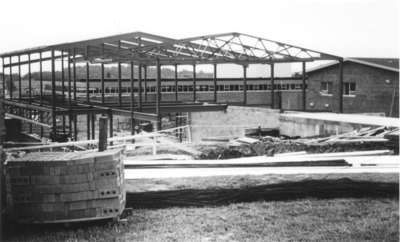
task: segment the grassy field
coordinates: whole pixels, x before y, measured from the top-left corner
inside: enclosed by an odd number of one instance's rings
[[[134,208],[133,214],[126,223],[99,222],[74,224],[67,229],[60,225],[46,226],[20,226],[7,228],[7,240],[12,241],[288,241],[292,240],[325,241],[398,241],[399,235],[398,174],[354,174],[345,176],[341,175],[255,176],[243,176],[172,179],[132,180],[127,183],[128,194],[127,198],[128,206]]]

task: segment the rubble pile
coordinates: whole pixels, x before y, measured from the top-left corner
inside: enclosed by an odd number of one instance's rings
[[[279,137],[265,136],[257,139],[248,137],[238,138],[227,143],[222,143],[217,145],[197,147],[201,154],[196,159],[226,159],[242,157],[267,155],[265,156],[274,156],[275,154],[293,152],[322,153],[341,152],[379,150],[389,149],[398,154],[399,146],[398,139],[399,133],[399,129],[390,129],[383,127],[377,128],[365,128],[347,133],[338,135],[320,138],[302,139],[290,139],[283,137]]]

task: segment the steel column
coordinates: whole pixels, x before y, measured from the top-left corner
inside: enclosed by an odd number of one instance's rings
[[[51,79],[52,97],[52,140],[55,141],[57,132],[56,113],[56,82],[55,71],[55,67],[54,50],[51,50]]]
[[[10,99],[14,98],[13,97],[13,82],[12,71],[12,67],[11,65],[9,70],[10,74],[10,78],[9,87],[10,92],[9,96],[10,94]],[[9,59],[10,65],[12,62],[12,58],[10,55]]]
[[[175,89],[175,101],[178,101],[178,67],[176,63],[174,66],[174,73]]]
[[[196,102],[196,66],[197,65],[193,64],[193,102]]]
[[[148,70],[147,65],[144,65],[144,101],[146,104],[147,100],[147,68]]]
[[[89,105],[90,101],[90,73],[89,73],[90,71],[89,62],[86,62],[86,101]]]
[[[122,105],[122,78],[121,67],[122,69],[121,64],[121,62],[118,62],[118,90],[119,88],[118,93],[118,102],[121,107]]]
[[[214,91],[213,95],[214,93],[214,101],[216,104],[217,100],[217,65],[215,62],[213,65],[214,69],[213,67],[213,79]]]
[[[62,58],[61,56],[61,83],[62,95],[62,99],[64,103],[65,100],[65,85],[64,81],[65,83],[64,70],[64,51],[62,51],[61,54]]]
[[[5,59],[6,58],[2,57],[2,81],[3,79],[2,84],[3,91],[2,89],[2,91],[3,99],[7,98],[5,96],[6,83],[5,74],[5,69],[4,65],[5,63]]]
[[[28,54],[28,85],[29,104],[33,103],[32,102],[32,85],[31,80],[32,82],[31,75],[31,64],[30,62],[31,58],[31,54]],[[29,132],[32,133],[32,125],[30,122],[29,127]],[[32,118],[32,111],[29,111],[29,116],[31,120]]]
[[[302,62],[302,110],[305,111],[306,111],[306,62]]]
[[[161,91],[161,76],[160,61],[158,57],[156,60],[156,107],[157,123],[157,130],[161,130],[161,116],[160,111]]]
[[[243,65],[243,105],[247,105],[247,66],[245,65]]]
[[[339,64],[338,83],[338,96],[339,94],[338,100],[339,102],[338,107],[338,111],[339,113],[343,113],[343,59],[341,59],[339,60]]]
[[[42,52],[39,52],[39,75],[40,93],[40,105],[42,105],[43,101],[43,65],[42,56]],[[42,125],[40,128],[40,137],[44,137],[43,136],[44,131]],[[41,122],[43,122],[43,116],[41,111],[39,114],[40,123]]]
[[[20,55],[18,55],[18,84],[19,90],[18,88],[19,99],[23,98],[22,97],[22,88],[21,81],[22,83],[21,74],[21,66]]]
[[[105,100],[105,96],[104,91],[105,93],[104,78],[104,63],[101,63],[101,103],[104,104]]]
[[[68,97],[69,109],[71,106],[71,101],[72,97],[71,90],[71,69],[70,64],[71,66],[70,56],[71,58],[70,53],[70,51],[68,51],[67,61],[68,67]]]
[[[135,132],[134,127],[135,129],[134,112],[134,62],[132,62],[130,63],[131,71],[130,81],[131,97],[130,103],[131,119],[131,134],[134,134]]]
[[[77,97],[76,93],[77,89],[76,82],[76,63],[75,59],[76,55],[76,50],[74,47],[73,52],[74,59],[73,64],[73,83],[74,93],[73,98],[74,96],[74,101],[76,101]]]
[[[274,109],[275,107],[275,88],[274,77],[275,79],[274,72],[274,63],[271,63],[270,66],[270,77],[271,93],[271,108]]]
[[[138,65],[138,106],[140,113],[142,110],[142,66],[140,62]]]

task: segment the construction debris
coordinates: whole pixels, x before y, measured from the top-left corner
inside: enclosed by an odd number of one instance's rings
[[[214,144],[211,146],[202,146],[198,149],[203,153],[197,159],[227,159],[239,157],[256,156],[264,155],[271,156],[278,154],[291,152],[314,153],[346,152],[353,151],[384,150],[388,149],[393,150],[395,154],[398,154],[399,140],[399,129],[390,129],[383,127],[377,128],[364,128],[360,130],[333,136],[308,139],[288,139],[281,137],[264,136],[258,139],[247,137],[237,138],[225,144]]]

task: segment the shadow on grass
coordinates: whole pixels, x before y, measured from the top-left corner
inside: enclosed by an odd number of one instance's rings
[[[278,201],[293,200],[305,198],[327,199],[338,198],[393,198],[398,199],[399,193],[399,183],[372,182],[364,181],[354,181],[347,178],[342,179],[328,180],[305,180],[297,182],[287,182],[283,183],[235,188],[193,189],[132,193],[127,193],[127,202],[126,207],[139,208],[153,208],[184,207],[194,206],[197,207],[226,205],[233,203],[264,201]]]

